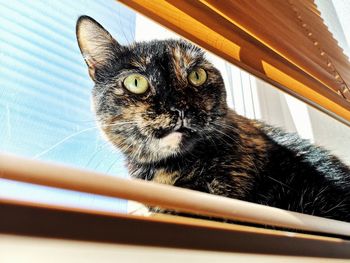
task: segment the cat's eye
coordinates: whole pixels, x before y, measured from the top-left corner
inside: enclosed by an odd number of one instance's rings
[[[201,68],[199,68],[194,70],[188,75],[188,79],[191,84],[195,86],[200,86],[206,82],[207,78],[207,74],[205,70]]]
[[[143,76],[139,74],[131,74],[124,79],[123,83],[125,88],[131,92],[137,94],[141,94],[145,93],[148,89],[149,85],[147,79]]]

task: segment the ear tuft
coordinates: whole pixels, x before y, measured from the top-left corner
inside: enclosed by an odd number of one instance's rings
[[[88,16],[82,16],[77,20],[76,29],[76,34],[79,47],[84,58],[89,68],[89,72],[92,79],[95,79],[95,69],[104,65],[111,59],[116,56],[116,52],[119,50],[120,46],[106,30],[97,22],[92,18]]]

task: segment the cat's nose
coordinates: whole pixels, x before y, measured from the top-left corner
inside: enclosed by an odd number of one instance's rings
[[[170,110],[177,113],[179,118],[182,119],[184,119],[184,110],[180,110],[174,107],[171,107]]]

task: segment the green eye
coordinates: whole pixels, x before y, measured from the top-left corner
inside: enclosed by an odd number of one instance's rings
[[[145,93],[148,89],[149,86],[146,78],[139,74],[131,74],[124,79],[123,83],[125,88],[129,90],[131,92],[136,94],[140,94]]]
[[[205,82],[207,79],[207,74],[205,70],[201,68],[199,68],[194,70],[188,75],[188,79],[191,84],[195,86],[200,86],[205,83]]]

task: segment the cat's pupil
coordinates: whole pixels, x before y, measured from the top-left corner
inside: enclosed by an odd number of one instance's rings
[[[199,80],[199,76],[198,72],[195,72],[196,78],[198,80]]]
[[[134,83],[136,87],[138,83],[138,82],[136,78],[135,78]]]

